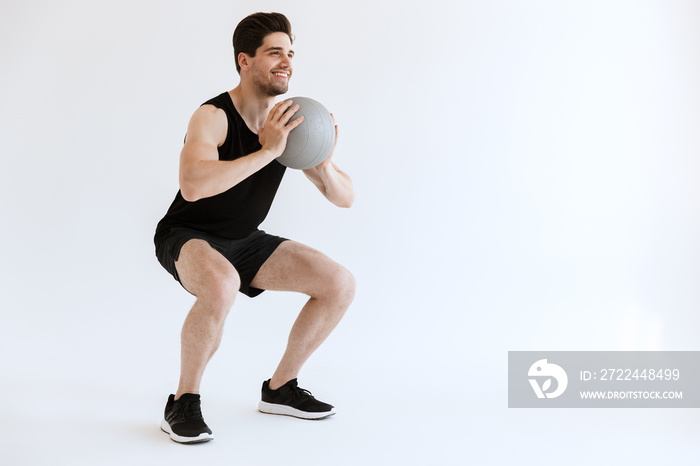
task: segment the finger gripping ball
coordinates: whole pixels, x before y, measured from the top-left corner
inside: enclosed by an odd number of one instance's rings
[[[276,160],[289,168],[305,170],[317,166],[329,156],[333,148],[335,140],[335,127],[333,119],[327,109],[317,101],[306,97],[296,97],[291,99],[295,105],[299,105],[299,110],[289,119],[290,123],[300,116],[304,116],[303,122],[289,133],[285,150]]]

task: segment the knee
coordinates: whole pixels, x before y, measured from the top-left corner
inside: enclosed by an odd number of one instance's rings
[[[326,282],[328,295],[332,297],[339,305],[345,308],[349,307],[355,296],[356,284],[355,277],[346,269],[339,265],[334,271],[327,276]]]
[[[237,272],[234,271],[228,274],[219,275],[209,280],[206,286],[206,292],[198,298],[206,300],[211,311],[225,317],[233,304],[240,288],[240,278]]]

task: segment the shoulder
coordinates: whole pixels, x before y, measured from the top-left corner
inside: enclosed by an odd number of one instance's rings
[[[228,121],[226,113],[222,109],[210,104],[204,104],[197,109],[193,114],[189,123],[187,132],[190,140],[194,138],[201,138],[216,141],[220,146],[225,141],[228,130]]]
[[[221,108],[209,103],[205,103],[197,109],[195,111],[192,116],[192,119],[203,120],[207,120],[211,122],[223,121],[224,123],[226,120],[226,112]]]

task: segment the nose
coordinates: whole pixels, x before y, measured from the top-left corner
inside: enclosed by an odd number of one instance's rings
[[[281,66],[284,68],[292,69],[292,60],[289,56],[285,55],[282,57]]]

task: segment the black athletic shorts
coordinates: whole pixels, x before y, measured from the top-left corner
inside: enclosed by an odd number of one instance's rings
[[[192,229],[179,227],[172,228],[165,234],[156,239],[156,255],[161,265],[180,283],[180,280],[175,265],[183,245],[191,239],[201,239],[206,241],[232,264],[240,276],[241,284],[239,291],[250,297],[254,297],[260,294],[265,290],[250,287],[250,284],[263,264],[281,243],[288,239],[268,234],[261,230],[257,230],[245,238],[237,240],[230,240]]]

